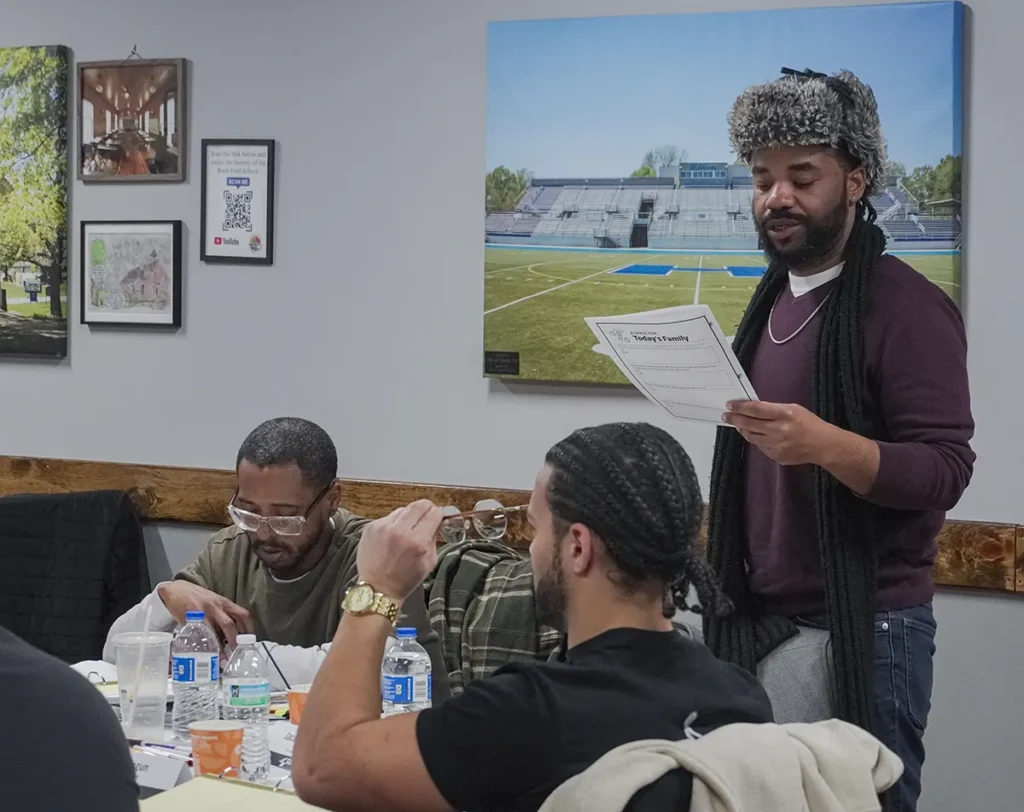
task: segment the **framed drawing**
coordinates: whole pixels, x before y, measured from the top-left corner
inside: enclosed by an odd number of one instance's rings
[[[82,221],[81,226],[81,280],[81,323],[88,325],[122,325],[180,327],[182,318],[182,221]]]
[[[232,139],[203,139],[202,144],[200,260],[207,263],[272,265],[274,253],[274,188],[275,144],[274,140]]]
[[[0,356],[60,358],[67,356],[68,332],[68,145],[69,52],[65,46],[31,46],[23,47],[0,47],[0,242]]]
[[[184,182],[187,133],[185,94],[185,59],[129,59],[118,61],[79,63],[78,68],[78,175],[83,182]]]
[[[891,252],[918,270],[959,304],[961,295],[961,145],[963,129],[963,4],[956,2],[919,2],[754,11],[491,22],[488,31],[484,242],[483,375],[505,379],[604,384],[628,383],[611,358],[597,350],[585,318],[635,313],[680,305],[707,304],[728,337],[732,336],[767,266],[752,208],[755,188],[750,168],[731,149],[727,120],[732,104],[748,86],[776,79],[785,65],[829,74],[848,69],[873,89],[889,151],[883,181],[870,199]],[[635,82],[626,70],[612,78],[592,66],[610,52],[623,65],[644,64],[644,82]],[[872,48],[867,50],[852,32],[871,32]]]

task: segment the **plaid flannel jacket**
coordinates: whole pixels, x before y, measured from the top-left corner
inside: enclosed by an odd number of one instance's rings
[[[538,626],[535,613],[533,579],[529,561],[511,548],[497,542],[469,540],[440,549],[437,566],[425,583],[430,623],[440,638],[452,696],[458,695],[470,681],[488,676],[502,666],[512,662],[544,660],[560,657],[563,649],[563,635],[555,629]]]

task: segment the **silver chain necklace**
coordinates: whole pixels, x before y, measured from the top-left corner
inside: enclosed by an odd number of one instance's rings
[[[770,340],[777,345],[782,345],[794,339],[815,317],[824,306],[831,295],[831,289],[822,301],[799,327],[790,335],[783,339],[777,339],[773,333],[771,324],[775,309],[784,292],[780,292],[771,308],[767,325],[767,329]]]

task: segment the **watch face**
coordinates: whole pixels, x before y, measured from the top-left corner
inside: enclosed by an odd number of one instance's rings
[[[373,604],[374,598],[374,591],[368,584],[358,584],[349,591],[345,600],[346,610],[355,613],[363,613],[369,611]]]

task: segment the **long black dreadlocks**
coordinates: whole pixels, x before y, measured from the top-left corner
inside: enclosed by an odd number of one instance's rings
[[[690,458],[677,441],[665,431],[646,423],[615,423],[577,430],[550,450],[545,461],[553,468],[548,487],[548,502],[555,520],[555,531],[562,535],[574,522],[586,525],[598,535],[627,585],[635,588],[658,580],[671,596],[666,600],[665,615],[672,618],[677,607],[686,608],[687,593],[692,584],[704,610],[718,617],[733,609],[697,547],[703,508],[699,483]]]
[[[837,716],[868,730],[872,730],[870,665],[878,557],[873,546],[875,509],[822,469],[814,469],[817,536],[824,577],[826,606],[832,642]],[[745,441],[734,429],[724,427],[718,431],[711,478],[708,561],[737,610],[726,618],[704,615],[705,640],[715,654],[756,674],[757,661],[798,631],[790,620],[760,610],[746,580],[744,519],[736,504],[743,491]],[[875,223],[875,211],[865,199],[857,204],[857,216],[844,253],[845,267],[835,284],[820,325],[813,374],[813,410],[823,420],[868,438],[877,434],[863,410],[863,315],[872,269],[885,249],[885,235]],[[760,282],[737,331],[733,345],[740,364],[748,369],[773,305],[787,281],[788,271],[780,262],[773,262]]]

